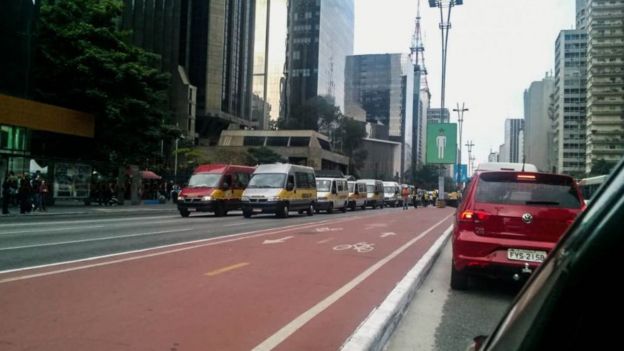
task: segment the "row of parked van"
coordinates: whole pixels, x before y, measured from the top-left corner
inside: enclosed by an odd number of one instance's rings
[[[287,217],[292,210],[301,214],[306,213],[310,216],[321,211],[331,213],[336,210],[345,212],[349,209],[382,208],[386,206],[398,206],[402,204],[399,184],[395,182],[383,182],[379,180],[369,179],[350,181],[344,178],[316,177],[314,170],[310,167],[289,164],[275,163],[255,167],[215,164],[199,166],[194,172],[185,188],[178,195],[178,209],[182,217],[188,217],[191,212],[214,212],[216,216],[223,216],[232,210],[242,210],[244,217],[248,218],[257,213],[273,213],[280,217]]]

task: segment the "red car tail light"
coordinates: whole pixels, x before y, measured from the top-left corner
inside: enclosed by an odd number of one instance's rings
[[[490,216],[489,213],[482,211],[477,211],[467,210],[462,212],[460,216],[460,220],[465,221],[473,222],[474,221],[484,221]]]
[[[536,180],[536,176],[535,175],[527,174],[518,174],[517,177],[518,180],[530,181],[534,181]]]

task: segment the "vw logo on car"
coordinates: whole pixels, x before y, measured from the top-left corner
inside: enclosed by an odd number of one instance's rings
[[[527,224],[530,224],[532,222],[533,218],[533,216],[529,213],[524,213],[522,216],[522,221]]]

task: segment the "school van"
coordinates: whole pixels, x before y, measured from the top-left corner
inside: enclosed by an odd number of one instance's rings
[[[241,209],[241,197],[243,192],[249,181],[251,176],[255,169],[254,167],[219,164],[199,165],[194,171],[190,178],[187,186],[183,188],[178,196],[177,207],[179,212],[182,217],[188,217],[191,212],[214,212],[217,217],[226,215],[228,211]]]
[[[384,193],[384,204],[389,207],[396,207],[402,204],[402,200],[400,192],[401,188],[397,182],[383,181]]]
[[[349,181],[348,184],[349,195],[348,200],[348,206],[352,211],[359,207],[364,210],[366,207],[367,194],[366,183],[359,181]]]
[[[253,214],[262,213],[273,213],[280,217],[287,217],[290,211],[297,211],[301,214],[305,212],[312,217],[317,201],[316,181],[314,171],[311,167],[288,164],[277,163],[258,166],[242,196],[242,207],[244,218],[250,218]]]
[[[343,213],[347,211],[348,201],[348,196],[349,196],[347,180],[342,178],[316,178],[317,196],[316,210],[317,214],[320,210],[324,210],[328,213],[332,213],[334,209],[340,209]]]
[[[366,184],[367,194],[366,206],[374,208],[384,208],[384,189],[383,182],[379,180],[369,179],[364,179],[359,181]]]

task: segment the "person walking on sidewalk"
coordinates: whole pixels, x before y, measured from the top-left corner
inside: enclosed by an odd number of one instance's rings
[[[28,177],[21,177],[20,181],[18,193],[18,197],[20,208],[20,213],[23,214],[30,213],[32,210],[32,188]]]
[[[403,201],[403,210],[407,210],[409,207],[409,198],[410,192],[408,187],[407,186],[403,186],[401,193],[401,194]]]
[[[47,212],[46,203],[47,198],[49,190],[47,183],[44,178],[42,179],[39,186],[38,193],[39,194],[38,198],[39,202],[38,207],[40,211],[42,211]]]
[[[11,202],[11,185],[9,177],[7,176],[4,180],[2,184],[2,214],[9,214],[9,209],[8,211],[10,200]]]

